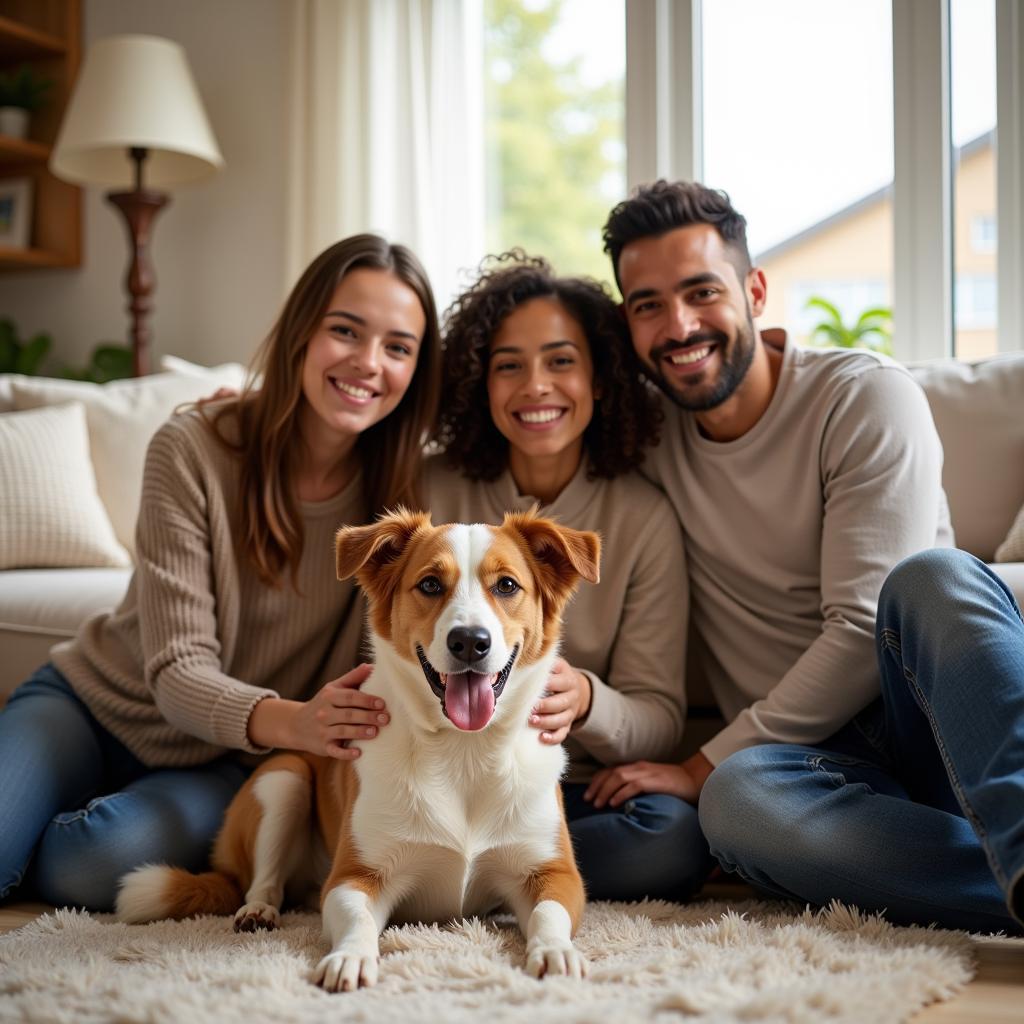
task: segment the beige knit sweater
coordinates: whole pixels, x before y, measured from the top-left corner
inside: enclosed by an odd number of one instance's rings
[[[612,479],[587,480],[584,464],[575,476],[543,513],[573,528],[598,531],[602,539],[601,582],[596,586],[583,582],[565,612],[561,653],[571,665],[586,673],[592,685],[592,705],[584,721],[575,726],[565,744],[570,757],[569,781],[587,782],[599,767],[640,759],[663,760],[671,757],[681,741],[685,716],[684,657],[688,615],[688,595],[683,545],[678,522],[666,497],[635,473]],[[458,521],[500,523],[505,511],[528,510],[537,500],[520,493],[508,471],[492,482],[473,482],[446,468],[439,457],[427,461],[424,492],[435,523]]]
[[[247,722],[254,705],[269,695],[303,700],[359,662],[363,606],[352,583],[336,580],[333,536],[340,525],[361,520],[361,486],[358,478],[330,501],[301,504],[305,541],[295,591],[288,580],[279,589],[264,584],[246,559],[238,557],[233,530],[238,520],[239,461],[219,444],[195,412],[172,417],[155,435],[148,449],[136,539],[137,567],[120,608],[87,620],[75,639],[53,648],[53,661],[98,720],[149,767],[203,764],[232,749],[262,754],[247,739]]]

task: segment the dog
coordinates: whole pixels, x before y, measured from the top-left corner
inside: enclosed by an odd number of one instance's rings
[[[116,905],[120,919],[131,922],[235,911],[235,931],[275,928],[285,896],[297,902],[318,886],[324,933],[331,946],[311,978],[327,991],[346,991],[377,983],[380,933],[389,922],[443,922],[504,909],[513,911],[526,938],[527,970],[533,975],[585,975],[586,961],[571,943],[586,901],[564,817],[559,780],[566,764],[562,747],[543,745],[527,722],[531,707],[542,694],[557,652],[562,610],[581,579],[598,583],[600,540],[594,533],[573,530],[531,513],[506,514],[502,525],[432,525],[428,514],[398,510],[367,526],[341,528],[336,537],[337,576],[355,577],[367,596],[374,669],[362,689],[386,699],[392,722],[351,761],[289,753],[272,756],[250,777],[229,808],[212,856],[213,871],[200,875],[164,866],[144,866],[123,878]]]

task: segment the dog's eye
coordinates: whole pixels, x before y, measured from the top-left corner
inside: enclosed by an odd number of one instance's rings
[[[439,579],[435,576],[427,576],[417,583],[417,588],[424,594],[428,596],[437,596],[442,592],[443,587]]]
[[[499,579],[493,589],[495,593],[501,596],[509,596],[518,592],[521,588],[519,584],[512,578],[507,576]]]

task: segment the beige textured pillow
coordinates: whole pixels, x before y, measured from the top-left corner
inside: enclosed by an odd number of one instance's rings
[[[1024,562],[1024,507],[1022,507],[1005,539],[996,551],[994,561],[999,563]]]
[[[1024,475],[1007,467],[1024,467],[1024,354],[1005,354],[970,364],[949,359],[909,367],[925,391],[944,450],[943,485],[948,496],[957,545],[989,563],[1005,535],[1006,526],[1024,503]]]
[[[130,552],[134,552],[134,532],[140,499],[146,451],[151,437],[179,406],[212,395],[219,385],[233,386],[238,380],[235,364],[227,364],[201,374],[163,373],[100,385],[80,382],[23,377],[12,380],[11,387],[15,407],[19,409],[37,408],[72,401],[81,402],[85,408],[90,446],[98,491],[120,543]]]
[[[0,413],[0,569],[27,567],[123,567],[132,564],[126,550],[118,542],[98,493],[90,458],[85,412],[82,405],[73,403],[40,410]]]

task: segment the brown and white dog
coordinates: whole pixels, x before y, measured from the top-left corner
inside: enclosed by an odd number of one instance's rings
[[[200,876],[158,865],[141,868],[124,878],[116,906],[121,919],[135,922],[205,913],[234,913],[236,931],[276,927],[285,893],[299,901],[318,885],[324,932],[332,947],[314,971],[314,981],[332,992],[375,984],[378,972],[378,935],[388,922],[445,921],[507,908],[516,915],[527,942],[527,970],[532,974],[583,975],[586,962],[571,942],[585,902],[563,814],[559,784],[566,756],[560,747],[542,745],[528,723],[530,709],[542,693],[557,651],[561,612],[580,579],[598,582],[599,538],[529,514],[508,514],[500,527],[477,525],[432,526],[428,515],[398,511],[368,526],[342,528],[336,542],[338,577],[355,576],[367,595],[375,668],[362,689],[385,698],[392,722],[350,762],[302,754],[274,755],[255,772],[232,802],[212,856],[214,871]]]

